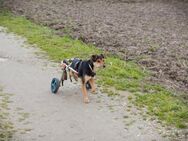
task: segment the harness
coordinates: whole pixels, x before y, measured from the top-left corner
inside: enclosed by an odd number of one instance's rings
[[[84,69],[85,69],[89,68],[90,74],[89,72],[90,76],[94,77],[96,74],[93,69],[93,64],[89,64],[92,62],[88,61],[84,61],[77,59],[77,63],[76,61],[74,67],[76,68],[74,69],[78,72],[78,76],[82,76],[84,72],[83,73]]]
[[[76,64],[72,64],[74,65],[73,68],[74,69],[78,72],[79,70],[79,66],[81,66],[82,62],[82,60],[78,60],[74,63]]]
[[[74,58],[75,59],[71,60],[71,64],[69,65],[68,66],[68,62],[64,60],[63,63],[68,69],[73,71],[74,72],[79,76],[82,76],[83,74],[84,69],[83,71],[84,68],[82,67],[86,67],[82,65],[89,65],[88,66],[90,70],[90,74],[93,78],[96,74],[93,69],[92,66],[93,68],[93,64],[90,64],[89,60],[87,63],[88,64],[84,64],[87,62],[80,60],[82,59]]]
[[[93,78],[96,74],[92,68],[90,64],[88,64],[90,69],[92,73],[91,77],[92,76]]]

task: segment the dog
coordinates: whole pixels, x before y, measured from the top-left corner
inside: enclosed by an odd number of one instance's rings
[[[87,90],[86,86],[88,82],[89,83],[91,87],[91,92],[94,93],[96,92],[96,88],[94,78],[96,74],[96,69],[99,68],[105,68],[105,58],[103,54],[99,54],[101,55],[92,55],[89,60],[84,60],[82,61],[81,59],[75,58],[68,61],[64,61],[67,65],[69,61],[70,62],[69,66],[76,71],[69,69],[69,76],[71,83],[72,81],[72,76],[77,82],[79,77],[81,80],[82,86],[81,88],[83,96],[83,99],[85,103],[89,103],[89,99],[88,97]]]

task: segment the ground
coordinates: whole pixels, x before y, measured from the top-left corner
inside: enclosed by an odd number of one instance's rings
[[[16,132],[13,137],[13,140],[26,141],[34,140],[41,141],[51,141],[70,140],[74,141],[83,140],[93,140],[101,141],[105,139],[109,141],[114,140],[122,141],[127,140],[131,141],[142,140],[148,141],[155,140],[160,141],[169,140],[166,136],[167,131],[160,127],[160,126],[155,120],[143,119],[136,108],[132,107],[127,98],[131,94],[127,92],[122,92],[120,97],[113,97],[113,100],[105,94],[101,93],[98,87],[98,92],[96,95],[90,94],[91,104],[84,104],[82,100],[81,92],[79,84],[74,84],[66,81],[65,86],[59,90],[58,94],[52,94],[50,91],[50,82],[53,77],[59,77],[61,72],[57,64],[49,61],[44,53],[37,49],[25,43],[26,40],[18,36],[8,33],[6,33],[4,28],[0,28],[0,83],[3,89],[3,93],[10,98],[8,111],[10,119],[13,123]]]
[[[150,69],[153,73],[152,81],[162,83],[171,89],[173,88],[187,92],[188,88],[188,64],[187,60],[188,52],[187,48],[188,46],[188,30],[187,26],[188,4],[187,0],[106,0],[39,0],[41,1],[35,0],[30,1],[22,0],[17,1],[13,0],[6,0],[5,3],[14,13],[25,16],[30,19],[38,23],[46,25],[57,30],[59,35],[70,34],[73,38],[78,38],[86,42],[94,44],[98,47],[108,50],[115,54],[122,57],[125,60],[134,60],[144,68]]]
[[[8,53],[3,46],[0,61],[2,64],[1,77],[4,90],[0,94],[0,106],[6,110],[10,102],[10,113],[13,120],[18,131],[15,135],[14,139],[22,140],[29,139],[33,136],[32,140],[45,140],[50,137],[46,133],[47,130],[42,121],[47,121],[53,117],[48,113],[55,113],[60,121],[59,112],[65,112],[67,116],[61,119],[64,121],[71,119],[67,124],[60,122],[62,126],[67,125],[66,127],[82,129],[80,122],[83,124],[86,118],[90,118],[92,123],[88,128],[83,128],[94,134],[89,134],[87,139],[81,132],[86,133],[84,129],[79,132],[72,132],[82,136],[84,140],[88,140],[93,135],[92,139],[100,140],[107,133],[113,135],[112,140],[118,134],[123,135],[117,140],[122,140],[125,136],[132,140],[144,139],[153,140],[159,137],[159,140],[169,139],[169,135],[174,137],[178,140],[184,140],[187,134],[187,129],[183,130],[182,134],[174,128],[166,126],[162,128],[163,124],[157,124],[163,122],[171,123],[179,128],[185,128],[187,124],[187,108],[186,104],[187,92],[187,34],[187,8],[186,10],[187,2],[182,0],[163,1],[133,0],[104,0],[90,1],[86,0],[62,1],[57,0],[49,1],[21,1],[6,0],[5,3],[13,12],[19,15],[23,15],[30,20],[23,18],[11,16],[7,13],[1,13],[1,18],[0,22],[2,26],[6,26],[9,30],[27,38],[29,43],[36,45],[46,52],[51,59],[59,60],[59,58],[74,56],[79,55],[87,57],[94,52],[99,51],[89,44],[93,43],[96,47],[111,51],[113,58],[107,58],[107,63],[114,63],[97,76],[105,76],[99,82],[104,84],[115,84],[114,87],[122,90],[128,90],[137,94],[135,106],[148,106],[148,111],[138,110],[130,103],[131,99],[135,100],[133,94],[126,92],[117,92],[121,94],[118,98],[116,90],[108,91],[108,98],[105,94],[98,91],[98,95],[90,95],[94,102],[89,109],[92,113],[82,109],[76,100],[82,97],[74,93],[79,93],[79,86],[67,83],[68,86],[66,91],[69,96],[70,89],[74,91],[71,99],[77,106],[74,112],[85,116],[82,118],[71,114],[71,116],[78,118],[79,121],[73,120],[65,109],[57,110],[58,113],[54,112],[56,105],[50,104],[54,109],[47,110],[44,108],[39,112],[45,113],[45,116],[35,111],[42,107],[50,108],[39,101],[48,102],[50,98],[41,99],[50,91],[45,91],[51,78],[55,75],[59,75],[57,64],[47,61],[46,57],[33,48],[28,48],[29,56],[25,51],[19,53],[25,54],[23,59],[10,53],[17,52],[22,48],[15,49],[4,46],[12,51]],[[161,86],[154,83],[148,84],[152,81],[157,82],[161,82],[169,88],[176,88],[186,92],[180,99],[179,93],[168,91]],[[146,80],[144,79],[142,83],[134,80],[144,76],[141,72],[150,69],[153,77]],[[58,98],[62,98],[63,105],[57,104],[61,107],[71,107],[67,96],[64,100],[64,88],[59,93]],[[139,70],[136,65],[129,65],[130,61],[123,61],[119,59],[114,59],[116,55],[125,60],[131,60],[135,61],[144,68]],[[6,67],[14,59],[18,68],[11,68],[10,72],[2,67]],[[48,125],[54,129],[53,135],[59,136],[55,132],[57,127],[54,120],[50,120]],[[87,45],[68,39],[67,34],[88,43]],[[112,75],[108,71],[112,72],[118,67],[117,78],[111,79]],[[31,20],[39,24],[46,25],[55,30],[50,30],[43,26],[38,26],[30,22]],[[35,88],[28,92],[29,86],[34,80]],[[66,136],[65,132],[74,131],[69,129],[57,132]],[[40,125],[45,132],[43,135],[40,130],[35,124]],[[105,130],[104,134],[99,135],[95,129],[100,131]],[[27,75],[34,72],[37,73],[32,78]],[[83,53],[74,51],[85,48]],[[20,71],[27,80],[18,75]],[[28,103],[23,102],[18,106],[21,98]],[[22,67],[27,68],[25,73],[21,71]],[[128,81],[127,76],[131,78],[133,77],[133,81]],[[161,121],[156,120],[157,116],[151,117],[156,114]],[[10,43],[17,40],[5,40]],[[103,121],[98,119],[108,116]],[[66,134],[68,139],[73,134]],[[9,85],[15,89],[11,92]],[[34,94],[37,99],[29,96]],[[10,75],[14,69],[15,75]],[[72,123],[78,124],[78,126],[72,126]],[[8,36],[8,34],[3,34],[2,37]],[[98,122],[101,126],[95,127]],[[55,36],[54,33],[64,37]],[[95,112],[97,116],[91,117]],[[119,68],[118,64],[125,67]],[[102,92],[107,92],[103,87]],[[87,126],[90,120],[86,120]],[[142,92],[147,94],[141,96]],[[19,40],[22,46],[21,37]],[[74,46],[67,50],[67,47]],[[11,76],[11,80],[6,77]],[[30,97],[29,102],[26,97]],[[39,54],[32,56],[33,53]],[[109,125],[102,128],[105,124]],[[36,94],[35,91],[41,91]],[[14,96],[6,93],[12,93]],[[117,121],[114,125],[113,121]],[[112,125],[114,129],[111,131]],[[27,63],[32,65],[27,66]],[[15,78],[16,81],[11,81]],[[145,132],[148,132],[145,137]],[[130,68],[131,74],[129,73]],[[22,92],[23,88],[24,94]]]

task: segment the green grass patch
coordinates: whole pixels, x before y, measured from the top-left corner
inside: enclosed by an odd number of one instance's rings
[[[47,52],[49,56],[52,60],[59,61],[63,59],[64,58],[78,57],[83,58],[88,58],[88,56],[101,52],[100,50],[91,45],[89,46],[78,40],[74,40],[72,39],[68,36],[61,37],[56,35],[54,30],[52,30],[47,27],[41,26],[33,23],[23,17],[15,16],[8,12],[4,11],[0,13],[0,25],[8,28],[8,31],[13,32],[26,38],[27,38],[28,43],[37,45],[38,47]]]
[[[107,67],[105,68],[107,69],[102,69],[98,71],[98,74],[100,78],[98,81],[98,83],[108,87],[114,86],[117,90],[128,90],[132,92],[139,91],[141,87],[141,82],[147,74],[147,73],[140,69],[135,63],[131,62],[126,62],[118,58],[112,57],[108,57],[106,60]]]
[[[136,95],[135,103],[139,106],[147,106],[149,114],[156,115],[160,119],[171,125],[176,125],[176,127],[183,128],[187,126],[188,117],[187,115],[188,111],[187,110],[188,106],[176,97],[171,94],[173,93],[168,91],[159,85],[145,84],[144,79],[149,76],[149,72],[144,72],[140,67],[133,62],[126,62],[116,57],[109,55],[106,59],[106,68],[102,69],[97,72],[98,84],[104,86],[105,89],[114,87],[117,90],[126,90],[134,93],[138,92],[145,93],[141,95]],[[55,31],[49,28],[44,26],[38,25],[30,21],[23,17],[13,15],[9,12],[1,11],[0,16],[0,26],[7,27],[9,32],[13,32],[26,38],[28,43],[37,45],[41,49],[46,52],[50,58],[55,61],[60,61],[66,58],[78,57],[84,59],[89,58],[93,54],[98,54],[103,52],[100,50],[91,45],[88,45],[78,40],[74,40],[68,36],[61,37],[57,35]],[[109,96],[117,95],[115,93],[110,91]],[[132,102],[135,99],[129,97]]]
[[[178,128],[186,128],[188,124],[188,108],[187,104],[184,103],[178,98],[174,96],[172,96],[172,92],[169,91],[162,87],[158,85],[145,85],[145,94],[136,94],[136,97],[135,102],[138,107],[147,107],[148,111],[148,114],[157,116],[160,120],[164,121],[169,125],[174,125]]]
[[[2,91],[2,88],[0,91],[0,141],[9,141],[12,137],[12,136],[14,133],[15,132],[13,124],[9,121],[9,113],[6,111],[8,111],[8,107],[9,95],[8,97],[6,93],[5,95]]]

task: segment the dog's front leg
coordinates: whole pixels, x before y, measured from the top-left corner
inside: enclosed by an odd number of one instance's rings
[[[89,100],[86,88],[86,84],[84,83],[82,83],[82,92],[84,100],[85,103],[89,103]]]
[[[89,100],[86,87],[86,83],[82,83],[82,90],[83,98],[85,103],[89,103]]]
[[[91,78],[89,81],[89,82],[91,86],[91,91],[92,93],[96,93],[96,89],[94,79],[95,78]]]
[[[89,100],[86,87],[86,83],[92,78],[89,76],[85,75],[82,79],[82,90],[84,101],[85,103],[89,103]]]

